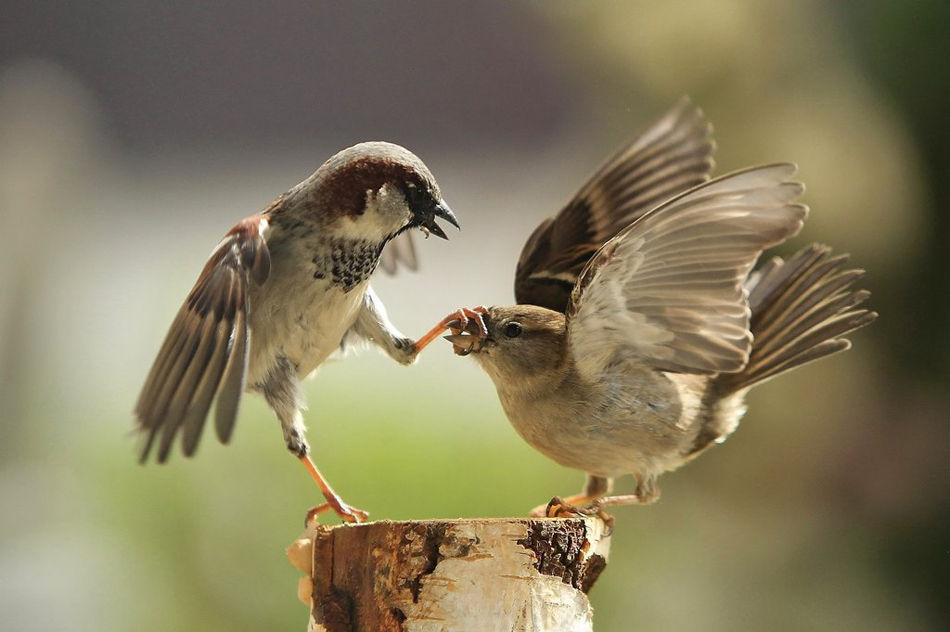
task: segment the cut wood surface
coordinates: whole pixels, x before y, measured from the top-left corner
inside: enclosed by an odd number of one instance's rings
[[[313,526],[287,549],[291,562],[308,576],[301,579],[299,597],[310,607],[309,632],[446,632],[450,631],[531,632],[586,632],[592,630],[592,611],[586,595],[607,563],[610,537],[599,517],[559,519],[483,519],[375,522],[358,525]]]

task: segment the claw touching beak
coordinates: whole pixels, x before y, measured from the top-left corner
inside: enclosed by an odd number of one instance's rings
[[[444,201],[440,202],[424,213],[420,219],[419,226],[422,231],[427,234],[433,234],[443,239],[447,239],[447,236],[443,229],[435,222],[436,218],[440,218],[445,220],[457,228],[460,228],[458,221],[451,209],[446,205]]]
[[[488,309],[483,306],[478,306],[472,309],[460,308],[446,316],[431,329],[413,343],[414,353],[417,354],[446,330],[450,330],[456,335],[461,335],[464,330],[471,332],[472,341],[467,340],[461,341],[461,344],[456,346],[456,353],[459,353],[459,348],[465,351],[459,355],[466,355],[473,350],[474,339],[483,339],[487,337],[489,332],[484,318],[488,313]],[[446,336],[448,340],[453,341],[452,337]]]
[[[469,319],[463,328],[459,319],[455,319],[445,325],[454,332],[459,332],[448,335],[442,337],[452,343],[456,355],[464,356],[481,350],[482,344],[487,337],[484,331],[482,331],[478,322],[474,319]]]

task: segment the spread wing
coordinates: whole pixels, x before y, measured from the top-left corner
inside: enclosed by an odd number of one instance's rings
[[[383,250],[380,256],[380,267],[389,275],[395,274],[400,265],[411,271],[416,271],[418,267],[415,245],[410,231],[404,231],[389,241]]]
[[[715,149],[710,126],[699,109],[684,98],[645,131],[604,163],[561,211],[555,217],[545,220],[531,235],[522,251],[516,271],[515,294],[518,304],[532,304],[564,312],[573,286],[582,268],[601,245],[647,211],[675,195],[707,180],[713,167],[712,155]]]
[[[807,214],[807,207],[793,202],[804,191],[801,184],[787,181],[795,174],[795,165],[778,164],[753,168],[727,175],[691,189],[641,217],[604,245],[584,268],[572,293],[567,313],[569,344],[581,371],[592,378],[618,357],[635,357],[658,370],[704,374],[739,371],[748,361],[751,346],[749,298],[744,283],[760,252],[798,233]]]
[[[267,220],[259,214],[241,221],[225,237],[210,256],[196,283],[176,316],[147,378],[135,409],[139,431],[147,436],[141,455],[142,462],[146,460],[155,441],[159,439],[157,461],[165,462],[178,430],[182,431],[184,453],[189,456],[194,453],[212,402],[216,398],[216,431],[222,443],[229,440],[237,415],[240,398],[244,390],[249,347],[248,283],[264,284],[270,273],[270,256],[263,234],[267,227]]]

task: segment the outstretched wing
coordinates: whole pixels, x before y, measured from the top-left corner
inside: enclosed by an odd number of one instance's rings
[[[213,252],[173,322],[144,385],[135,409],[139,431],[148,435],[140,457],[145,462],[155,441],[159,439],[157,461],[165,462],[176,434],[181,428],[184,453],[189,456],[194,453],[212,402],[216,397],[216,431],[222,443],[229,440],[237,415],[240,398],[244,390],[249,348],[249,319],[248,288],[250,281],[260,285],[267,280],[270,270],[270,256],[264,237],[268,222],[262,215],[254,215],[238,223],[225,237]]]
[[[711,128],[700,110],[684,98],[639,136],[621,149],[600,168],[557,215],[542,222],[526,242],[518,263],[515,282],[515,294],[518,304],[532,304],[564,312],[572,289],[582,268],[601,245],[647,211],[675,195],[707,180],[713,167],[712,155],[715,149]]]
[[[659,370],[704,374],[739,371],[748,361],[751,346],[749,298],[744,283],[760,252],[798,233],[807,214],[807,207],[793,202],[803,191],[803,185],[788,181],[797,170],[792,164],[777,164],[753,168],[727,175],[691,189],[649,212],[604,245],[583,270],[572,293],[567,313],[569,342],[580,369],[589,376],[598,376],[606,365],[619,357],[634,357]]]

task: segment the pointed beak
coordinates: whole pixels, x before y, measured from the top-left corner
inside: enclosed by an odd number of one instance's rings
[[[442,337],[453,344],[453,350],[456,355],[465,356],[475,350],[475,343],[478,339],[474,335],[458,334],[448,335]]]
[[[440,218],[445,220],[457,228],[460,228],[457,218],[452,211],[444,201],[440,201],[427,212],[423,213],[419,223],[420,228],[425,232],[433,234],[443,239],[447,239],[447,236],[443,229],[436,223],[436,218]]]

